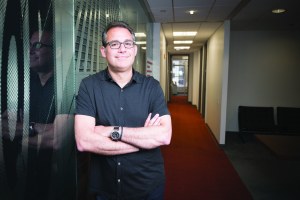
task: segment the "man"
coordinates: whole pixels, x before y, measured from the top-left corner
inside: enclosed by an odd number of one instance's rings
[[[108,64],[107,69],[86,78],[82,80],[79,90],[77,98],[75,121],[75,134],[78,151],[91,152],[90,181],[89,190],[96,194],[96,200],[116,199],[133,200],[159,200],[163,200],[165,176],[164,175],[164,165],[162,156],[159,147],[170,143],[172,131],[171,120],[159,82],[151,77],[147,77],[137,72],[133,69],[134,60],[137,53],[137,47],[135,43],[135,36],[133,30],[127,23],[120,21],[109,23],[102,35],[102,41],[101,54],[106,59]]]

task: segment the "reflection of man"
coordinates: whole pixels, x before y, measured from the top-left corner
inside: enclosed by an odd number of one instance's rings
[[[48,192],[50,183],[52,163],[54,132],[53,124],[55,116],[54,82],[53,72],[54,70],[53,51],[52,46],[52,33],[47,31],[42,32],[34,32],[30,41],[30,67],[31,71],[30,82],[30,126],[28,144],[29,144],[28,153],[28,169],[26,189],[26,199],[46,199]]]

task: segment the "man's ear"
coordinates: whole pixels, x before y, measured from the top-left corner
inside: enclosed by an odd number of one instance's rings
[[[103,45],[102,47],[101,45],[100,50],[102,57],[104,57],[105,59],[106,55],[106,49]]]

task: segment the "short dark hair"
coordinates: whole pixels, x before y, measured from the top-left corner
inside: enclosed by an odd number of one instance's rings
[[[105,48],[107,45],[107,32],[111,29],[117,27],[125,28],[126,29],[131,33],[133,41],[135,41],[135,34],[133,28],[129,26],[129,24],[123,21],[112,21],[114,22],[110,22],[106,27],[102,33],[102,44]]]

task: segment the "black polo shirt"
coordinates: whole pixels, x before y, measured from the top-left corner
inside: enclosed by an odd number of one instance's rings
[[[146,119],[149,113],[164,115],[170,115],[159,82],[152,77],[147,77],[133,70],[133,79],[122,89],[111,79],[107,69],[90,76],[82,80],[79,90],[76,103],[76,114],[88,115],[96,118],[96,125],[132,127],[143,127]],[[148,150],[141,150],[138,152],[115,156],[106,156],[95,154],[91,155],[90,178],[90,190],[99,194],[105,195],[111,199],[126,199],[131,200],[138,199],[142,199],[165,180],[163,159],[159,148]]]
[[[41,84],[40,80],[36,72],[31,72],[30,83],[30,122],[33,122],[46,124],[53,123],[55,118],[55,107],[54,88],[54,77],[49,78],[45,85],[43,87]]]

